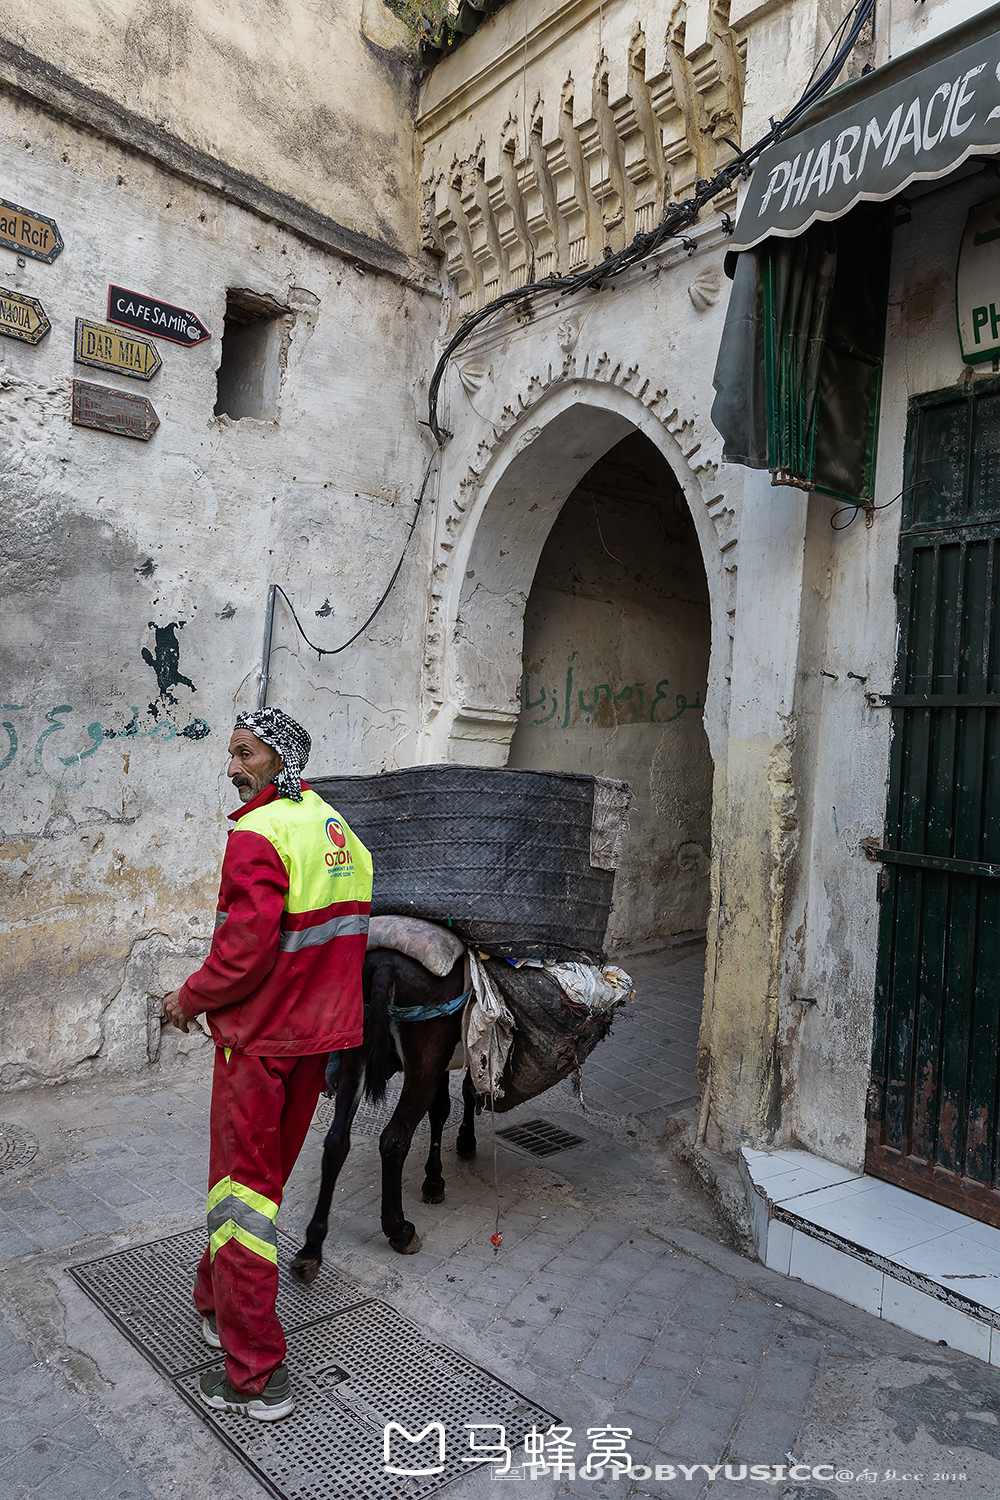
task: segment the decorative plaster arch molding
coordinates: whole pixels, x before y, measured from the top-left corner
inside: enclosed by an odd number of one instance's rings
[[[724,754],[731,668],[738,526],[733,498],[718,487],[718,464],[702,455],[693,420],[682,417],[665,390],[605,353],[575,357],[572,335],[560,329],[560,345],[571,344],[561,368],[548,365],[545,376],[533,375],[493,422],[459,481],[447,460],[460,454],[455,439],[442,468],[425,647],[420,761],[504,765],[518,716],[524,607],[545,540],[566,498],[595,461],[633,430],[642,431],[666,458],[689,505],[708,578],[712,637],[705,724],[713,755]]]

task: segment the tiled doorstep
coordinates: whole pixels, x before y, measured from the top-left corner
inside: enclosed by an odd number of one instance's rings
[[[768,1153],[743,1148],[740,1160],[759,1258],[772,1269],[822,1289],[889,1322],[1000,1366],[1000,1231],[874,1177],[846,1170],[803,1151],[787,1150]]]

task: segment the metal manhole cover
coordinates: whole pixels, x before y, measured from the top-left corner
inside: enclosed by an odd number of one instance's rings
[[[331,1307],[329,1298],[357,1292],[325,1270],[313,1288],[289,1287],[283,1275],[278,1307],[288,1342],[287,1360],[297,1404],[292,1417],[265,1429],[237,1414],[211,1412],[197,1397],[199,1372],[219,1365],[221,1356],[202,1342],[190,1295],[193,1255],[204,1243],[204,1230],[196,1230],[70,1268],[75,1279],[148,1360],[169,1378],[178,1393],[277,1500],[421,1500],[470,1472],[471,1436],[480,1447],[499,1434],[474,1430],[474,1423],[503,1428],[515,1470],[528,1432],[535,1426],[546,1432],[556,1417],[448,1347],[431,1342],[420,1329],[387,1304],[373,1300]],[[152,1318],[137,1286],[159,1289],[167,1314]],[[279,1235],[279,1262],[284,1262],[290,1241]],[[130,1308],[123,1309],[124,1288],[130,1288]],[[177,1370],[194,1353],[196,1362]],[[388,1473],[387,1465],[410,1473]]]
[[[378,1137],[389,1122],[400,1096],[402,1085],[402,1075],[397,1075],[389,1081],[385,1097],[379,1105],[373,1105],[363,1097],[351,1126],[352,1137]],[[336,1102],[335,1097],[320,1096],[312,1124],[325,1132],[333,1122]],[[461,1119],[461,1102],[453,1101],[449,1123],[457,1126]],[[426,1114],[415,1129],[414,1140],[428,1129]]]
[[[545,1157],[586,1143],[585,1139],[575,1135],[539,1118],[508,1127],[497,1131],[498,1136],[538,1157]]]
[[[169,1377],[218,1364],[218,1355],[204,1342],[191,1297],[197,1268],[207,1242],[206,1228],[200,1228],[71,1267],[69,1273],[126,1337]],[[281,1278],[276,1310],[286,1332],[350,1305],[356,1305],[366,1297],[361,1290],[325,1270],[316,1288],[304,1288],[287,1276]],[[285,1266],[299,1249],[298,1242],[278,1230],[279,1262]]]
[[[30,1133],[19,1126],[0,1121],[0,1173],[11,1171],[30,1162],[35,1156],[39,1148],[39,1143]]]

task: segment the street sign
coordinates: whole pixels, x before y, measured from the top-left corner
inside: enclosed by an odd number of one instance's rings
[[[48,263],[52,263],[65,247],[55,220],[0,198],[0,246],[15,250],[20,254]]]
[[[146,339],[121,332],[117,329],[76,317],[75,360],[79,363],[145,381],[150,380],[162,366],[162,361],[154,345]]]
[[[72,424],[106,431],[147,442],[159,426],[159,419],[150,402],[144,397],[83,381],[73,380]]]
[[[108,321],[162,338],[185,347],[191,347],[210,338],[210,333],[194,313],[111,284],[108,299]]]
[[[956,285],[958,327],[962,361],[971,364],[992,360],[996,369],[1000,358],[1000,199],[971,208],[960,248]]]
[[[0,336],[11,338],[36,346],[50,330],[51,326],[42,305],[37,299],[0,288]]]

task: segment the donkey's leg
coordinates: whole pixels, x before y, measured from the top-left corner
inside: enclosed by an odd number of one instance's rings
[[[361,1046],[341,1052],[334,1118],[324,1140],[321,1184],[314,1214],[307,1229],[305,1244],[290,1263],[290,1272],[295,1279],[306,1286],[317,1278],[322,1262],[322,1246],[328,1231],[328,1220],[332,1197],[338,1176],[350,1149],[350,1129],[361,1098],[363,1076],[362,1059],[363,1050]]]
[[[416,1253],[422,1246],[414,1225],[404,1218],[402,1206],[402,1170],[417,1125],[431,1105],[454,1048],[456,1031],[453,1016],[399,1026],[404,1064],[404,1085],[396,1108],[380,1139],[379,1146],[382,1163],[382,1228],[393,1249],[404,1254]]]
[[[472,1082],[470,1070],[466,1069],[463,1079],[462,1090],[464,1105],[463,1119],[457,1136],[456,1151],[459,1158],[470,1159],[476,1157],[477,1149],[475,1126],[475,1115],[477,1092]]]
[[[451,1106],[450,1087],[450,1074],[446,1071],[442,1076],[428,1111],[430,1127],[430,1148],[425,1167],[425,1177],[422,1187],[422,1198],[425,1203],[441,1203],[445,1196],[445,1183],[442,1175],[441,1144],[443,1129],[449,1115]]]

